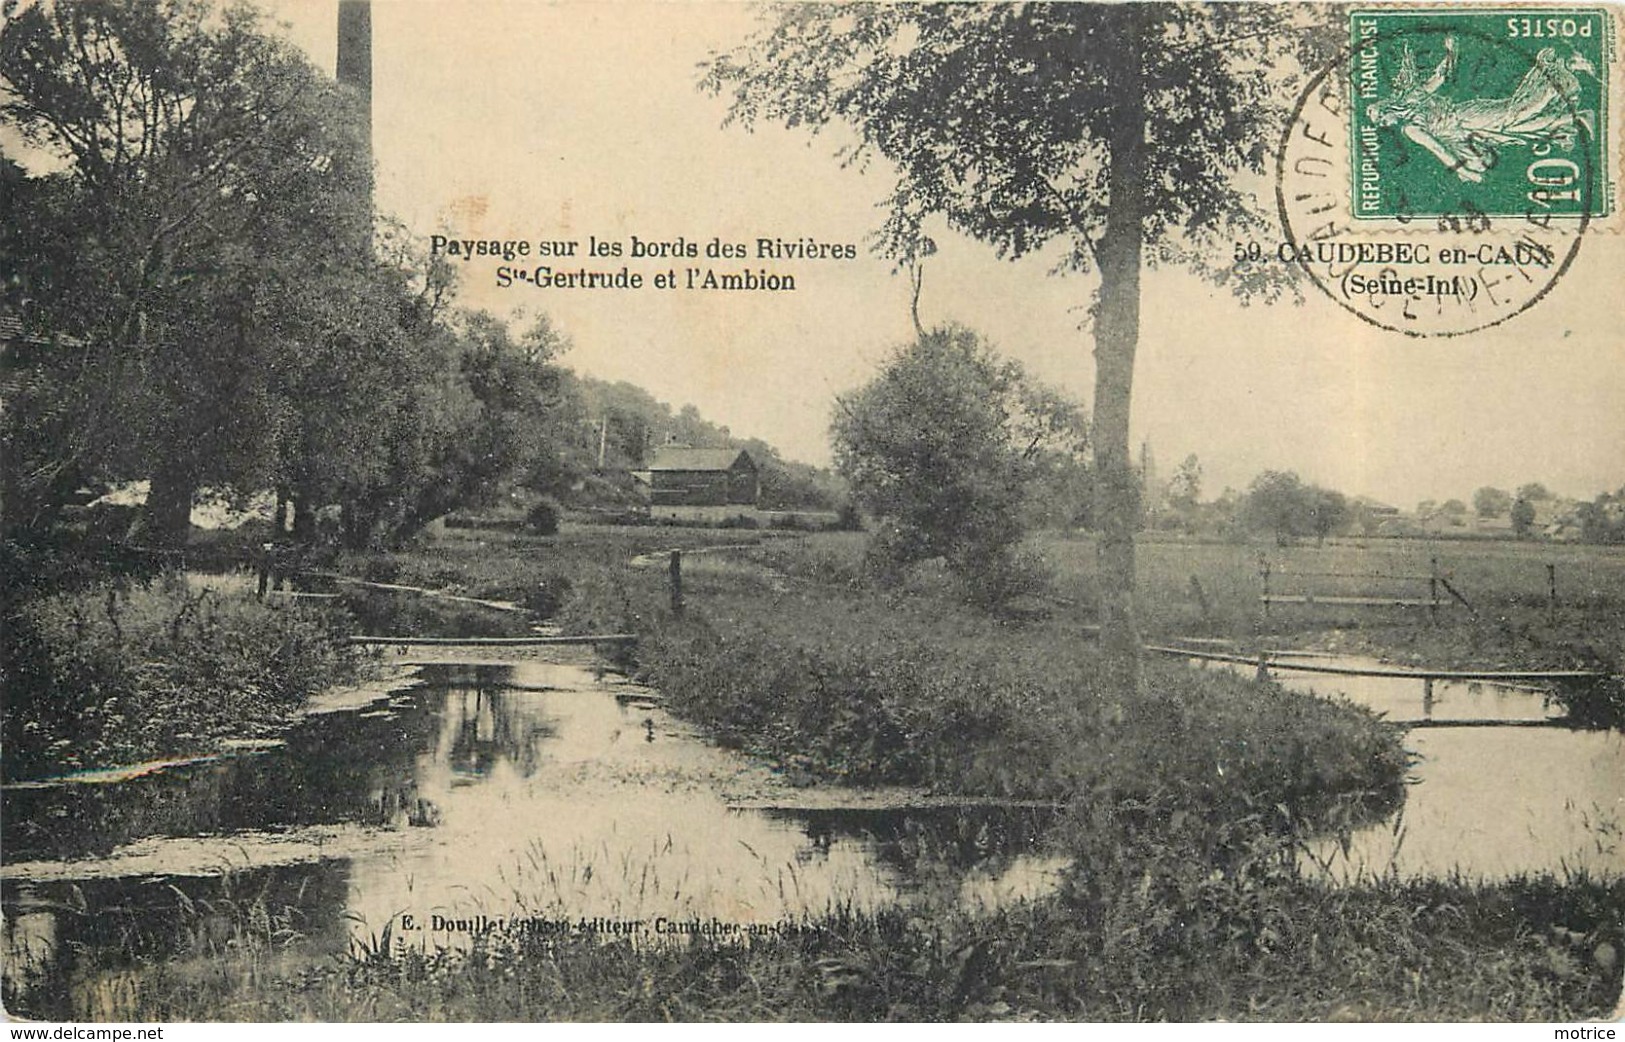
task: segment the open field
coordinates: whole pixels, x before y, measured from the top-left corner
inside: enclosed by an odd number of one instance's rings
[[[1322,546],[1197,542],[1145,536],[1138,546],[1139,620],[1148,640],[1190,636],[1305,646],[1335,642],[1339,647],[1447,666],[1554,668],[1616,662],[1625,656],[1625,548],[1511,541],[1333,540]],[[1056,618],[1092,624],[1096,594],[1094,539],[1087,535],[1045,534],[1031,542],[1054,572],[1053,590],[1043,605]],[[772,567],[811,580],[862,583],[863,535],[826,532],[792,543],[772,543],[752,555]],[[1263,614],[1261,561],[1269,563],[1271,593],[1427,599],[1434,558],[1440,574],[1470,603],[1471,611],[1441,588],[1437,617],[1424,607],[1276,604]],[[1555,612],[1548,604],[1548,564],[1554,566],[1558,598]],[[1342,573],[1346,578],[1304,573]]]

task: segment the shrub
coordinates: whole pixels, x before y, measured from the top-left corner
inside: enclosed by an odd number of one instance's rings
[[[540,618],[553,618],[569,600],[572,587],[572,583],[569,577],[561,573],[546,573],[537,577],[535,585],[525,591],[520,600],[522,606]]]
[[[543,498],[530,508],[525,517],[526,526],[534,533],[544,535],[553,535],[558,533],[561,510],[559,505],[551,499]]]
[[[998,606],[1007,592],[1006,579],[1026,523],[1025,500],[1045,465],[1077,464],[1085,427],[1080,407],[1028,379],[1018,364],[1003,360],[974,332],[954,326],[922,333],[916,341],[898,350],[869,385],[843,399],[832,425],[837,470],[849,483],[855,498],[881,522],[870,546],[878,577],[897,580],[913,563],[942,558],[978,607]]]

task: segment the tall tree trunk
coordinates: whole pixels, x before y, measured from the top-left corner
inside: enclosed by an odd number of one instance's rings
[[[1129,426],[1134,361],[1139,333],[1145,127],[1146,118],[1142,64],[1144,17],[1137,4],[1123,4],[1114,46],[1114,110],[1111,114],[1108,218],[1095,250],[1101,279],[1095,327],[1094,463],[1096,511],[1098,530],[1099,615],[1104,676],[1114,697],[1131,697],[1138,689],[1140,644],[1135,615],[1135,537],[1140,489],[1130,454]]]
[[[341,511],[342,529],[342,542],[346,549],[357,551],[366,550],[372,546],[377,529],[376,512],[370,510],[362,504],[360,496],[353,496],[343,503]]]
[[[276,502],[273,521],[273,538],[279,541],[285,537],[289,529],[290,514],[292,510],[291,491],[286,485],[279,484],[275,490]]]
[[[188,540],[191,510],[197,483],[179,467],[161,467],[151,475],[148,498],[144,509],[148,543],[159,549],[183,549]]]

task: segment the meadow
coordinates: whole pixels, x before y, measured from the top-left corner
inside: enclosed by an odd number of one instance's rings
[[[1271,542],[1233,543],[1144,535],[1137,546],[1138,619],[1147,640],[1201,637],[1280,647],[1335,647],[1444,668],[1616,668],[1625,654],[1625,548],[1506,540],[1339,539],[1281,547]],[[1045,533],[1029,543],[1053,573],[1052,583],[1032,604],[1051,617],[1089,626],[1097,594],[1094,539],[1086,534]],[[821,533],[796,542],[770,542],[750,556],[788,574],[860,588],[864,585],[862,534]],[[1269,568],[1269,589],[1273,594],[1427,599],[1435,564],[1437,573],[1467,600],[1466,606],[1441,587],[1437,613],[1426,607],[1275,604],[1263,610],[1263,565]],[[1558,599],[1551,603],[1549,584],[1554,575]]]

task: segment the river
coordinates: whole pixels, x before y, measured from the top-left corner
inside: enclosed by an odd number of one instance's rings
[[[127,1000],[108,962],[214,951],[245,930],[309,959],[380,946],[465,947],[483,926],[513,921],[656,940],[694,929],[778,929],[838,907],[864,911],[912,901],[990,906],[1052,890],[1065,863],[1043,840],[1054,809],[935,803],[912,794],[802,788],[746,758],[708,743],[662,709],[656,693],[580,664],[424,665],[412,679],[326,698],[283,741],[218,757],[7,788],[2,829],[5,981],[7,1008],[52,1018],[117,1019]],[[1544,870],[1620,874],[1625,734],[1566,729],[1539,692],[1481,684],[1434,683],[1430,699],[1417,680],[1280,673],[1282,682],[1306,693],[1337,694],[1415,726],[1405,740],[1417,759],[1403,811],[1341,843],[1320,843],[1305,861],[1339,880],[1379,874],[1497,877]]]
[[[426,948],[466,946],[482,927],[505,920],[655,939],[694,929],[780,929],[840,907],[860,911],[922,900],[991,905],[1051,890],[1064,863],[1041,839],[1055,811],[1049,808],[940,805],[903,793],[868,793],[832,802],[826,790],[803,789],[737,754],[714,747],[664,711],[653,692],[575,664],[427,665],[416,682],[321,707],[277,745],[218,758],[5,791],[4,949],[8,1009],[90,1020],[118,1013],[117,996],[107,996],[106,957],[138,958],[197,952],[244,929],[283,938],[308,957],[403,943]]]
[[[1346,849],[1332,841],[1318,845],[1312,853],[1337,880],[1396,874],[1402,877],[1447,876],[1490,880],[1546,871],[1625,876],[1625,848],[1620,831],[1625,822],[1625,733],[1615,730],[1579,730],[1563,725],[1561,709],[1537,689],[1495,683],[1421,680],[1409,678],[1326,675],[1277,669],[1273,677],[1290,689],[1327,697],[1338,697],[1375,710],[1389,720],[1411,726],[1404,743],[1415,759],[1404,805],[1392,819],[1357,832]],[[1361,669],[1382,667],[1377,660],[1352,656],[1285,656],[1279,662]]]

